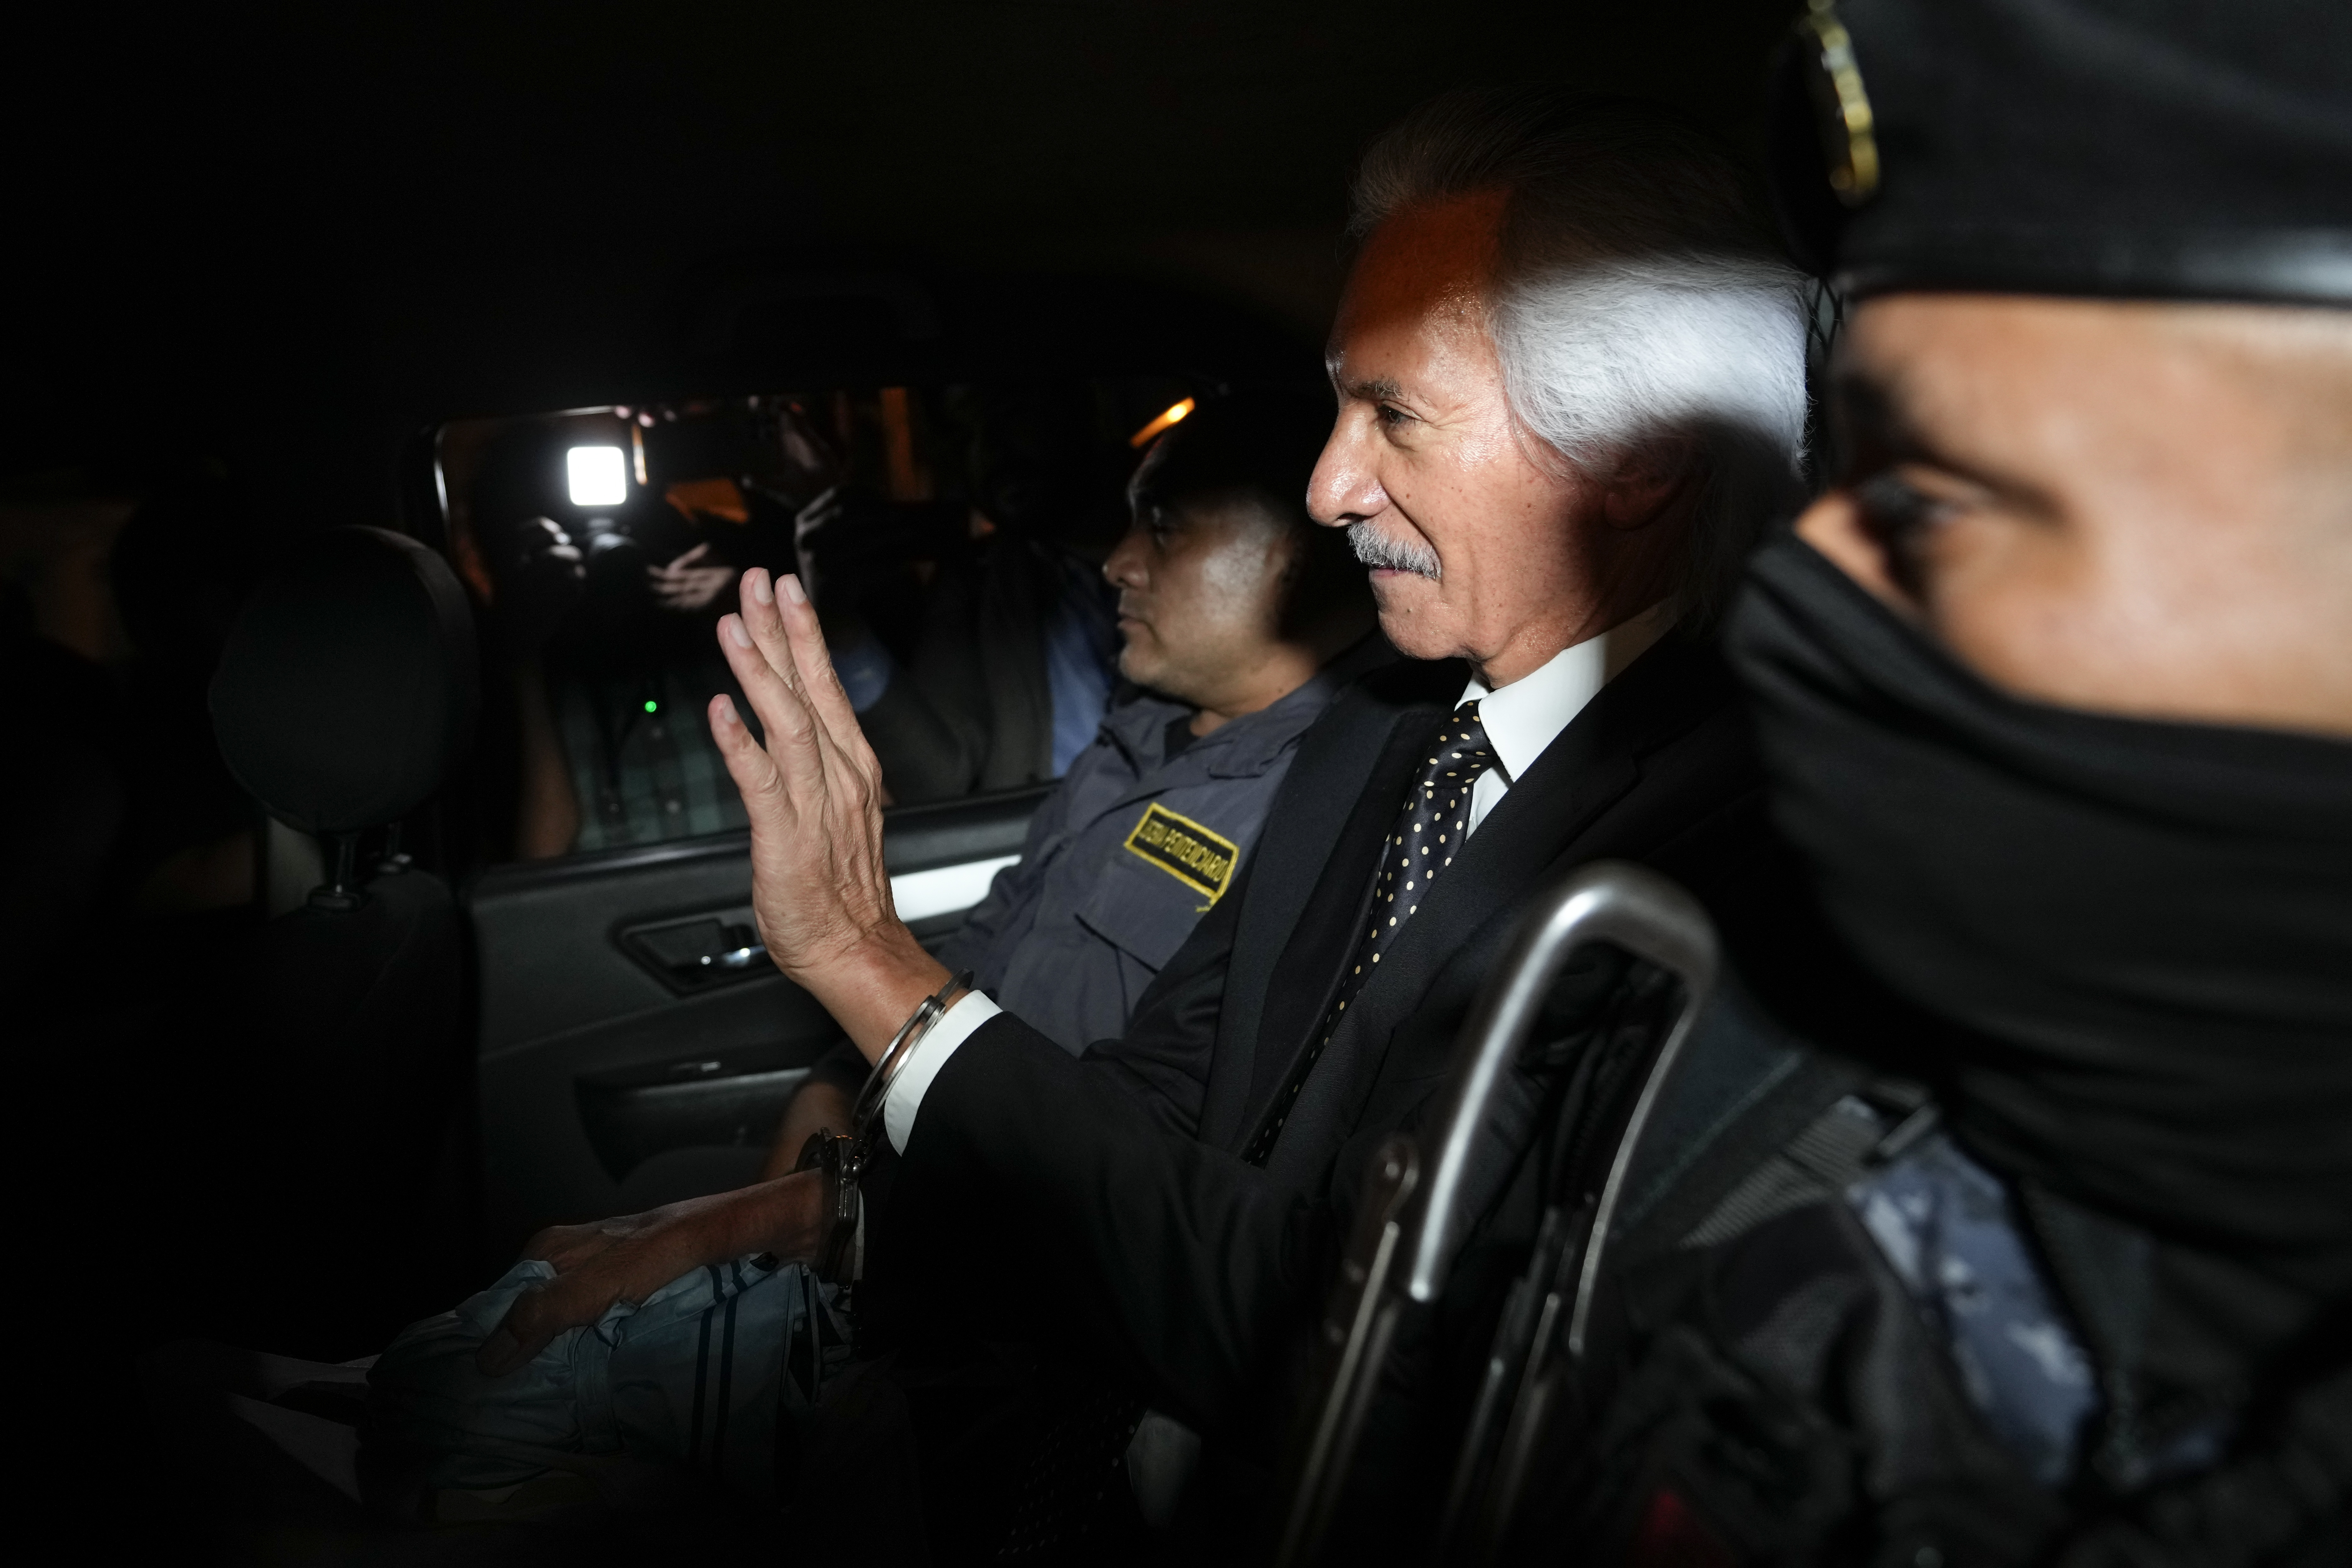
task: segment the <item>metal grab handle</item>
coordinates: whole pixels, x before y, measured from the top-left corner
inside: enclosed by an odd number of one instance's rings
[[[1426,1160],[1425,1208],[1406,1256],[1405,1289],[1416,1302],[1429,1303],[1441,1294],[1465,1227],[1476,1218],[1461,1211],[1463,1193],[1476,1144],[1497,1088],[1518,1054],[1559,971],[1579,948],[1594,942],[1611,942],[1675,974],[1685,986],[1685,1005],[1633,1110],[1596,1213],[1571,1334],[1580,1334],[1588,1305],[1586,1296],[1636,1142],[1685,1037],[1715,982],[1719,955],[1712,926],[1697,901],[1669,879],[1632,863],[1601,860],[1575,870],[1524,920],[1502,964],[1458,1042],[1451,1078],[1454,1087],[1438,1121],[1433,1156]]]
[[[1643,1124],[1715,981],[1719,958],[1712,926],[1697,901],[1665,878],[1629,862],[1600,861],[1580,868],[1538,901],[1520,923],[1457,1042],[1447,1098],[1426,1142],[1399,1134],[1377,1153],[1362,1201],[1377,1212],[1362,1214],[1322,1328],[1321,1377],[1275,1560],[1287,1568],[1315,1561],[1345,1483],[1399,1316],[1407,1301],[1426,1306],[1441,1296],[1465,1234],[1478,1216],[1466,1212],[1469,1168],[1497,1089],[1520,1053],[1559,972],[1578,950],[1594,942],[1608,942],[1675,973],[1685,985],[1685,1003],[1633,1109],[1594,1216],[1570,1331],[1580,1350],[1600,1252]]]
[[[1654,1057],[1612,1149],[1601,1191],[1551,1215],[1569,1216],[1581,1237],[1549,1258],[1538,1256],[1518,1287],[1542,1301],[1531,1331],[1507,1341],[1500,1326],[1488,1365],[1516,1385],[1506,1414],[1498,1401],[1484,1402],[1465,1434],[1439,1538],[1444,1559],[1474,1563],[1496,1561],[1535,1459],[1538,1445],[1559,1404],[1566,1365],[1582,1362],[1601,1273],[1628,1178],[1647,1126],[1713,988],[1717,958],[1711,929],[1695,908],[1691,912],[1701,938],[1680,963],[1654,949],[1644,954],[1682,977],[1685,994],[1675,1023]],[[1562,1299],[1567,1272],[1575,1274],[1574,1292]],[[1565,1333],[1558,1325],[1565,1304]]]
[[[1310,1562],[1339,1495],[1334,1480],[1344,1476],[1398,1318],[1400,1304],[1385,1289],[1418,1182],[1419,1156],[1412,1136],[1400,1132],[1386,1140],[1376,1154],[1330,1310],[1322,1323],[1317,1351],[1320,1384],[1328,1393],[1315,1411],[1298,1465],[1298,1479],[1274,1558],[1278,1565]]]

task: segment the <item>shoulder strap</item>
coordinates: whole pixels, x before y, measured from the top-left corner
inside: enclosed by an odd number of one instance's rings
[[[1791,1037],[1755,1004],[1733,974],[1727,973],[1685,1048],[1685,1059],[1650,1125],[1631,1177],[1617,1245],[1625,1262],[1677,1247],[1760,1167],[1769,1163],[1847,1096],[1872,1081],[1866,1069]]]

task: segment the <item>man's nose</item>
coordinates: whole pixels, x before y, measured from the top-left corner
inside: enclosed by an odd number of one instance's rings
[[[1142,584],[1141,552],[1138,545],[1139,528],[1131,525],[1104,561],[1102,573],[1106,580],[1114,586],[1125,590],[1138,588]]]
[[[1306,502],[1310,516],[1318,525],[1342,527],[1384,510],[1388,503],[1357,418],[1344,412],[1326,444],[1310,478]]]

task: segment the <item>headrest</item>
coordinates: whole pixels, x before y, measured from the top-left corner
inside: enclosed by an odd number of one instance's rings
[[[245,605],[235,621],[209,697],[215,734],[228,768],[273,816],[314,833],[342,833],[386,825],[409,814],[435,791],[470,738],[479,697],[471,615],[457,580],[439,556],[412,540],[378,529],[346,526],[305,540]]]

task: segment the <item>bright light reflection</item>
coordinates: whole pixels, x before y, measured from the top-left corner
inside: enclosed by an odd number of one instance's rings
[[[1195,399],[1188,397],[1171,405],[1130,437],[1130,447],[1139,449],[1166,430],[1190,415],[1197,407]]]
[[[890,879],[894,907],[899,921],[913,921],[970,908],[987,896],[996,872],[1017,862],[1019,856],[1008,856],[895,875]]]
[[[573,505],[583,507],[619,506],[628,500],[627,460],[618,446],[572,447],[567,453],[570,500]]]

